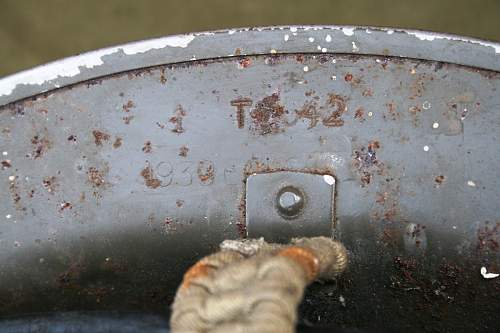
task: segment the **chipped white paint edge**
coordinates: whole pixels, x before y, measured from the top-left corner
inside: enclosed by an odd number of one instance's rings
[[[500,274],[494,273],[488,273],[486,267],[482,266],[484,267],[481,267],[480,272],[483,277],[483,278],[487,279],[491,279],[496,278],[500,276]]]
[[[49,81],[62,77],[72,77],[81,73],[81,68],[91,69],[104,64],[102,58],[122,51],[125,55],[133,55],[143,53],[157,49],[162,49],[166,47],[185,48],[196,38],[195,34],[172,36],[131,43],[90,52],[49,63],[29,70],[23,71],[0,80],[0,96],[10,95],[18,85],[41,85]],[[212,33],[200,33],[199,35],[214,34]]]
[[[447,40],[452,41],[456,41],[475,44],[486,47],[490,47],[493,48],[496,54],[500,53],[500,44],[472,38],[464,38],[459,36],[453,35],[429,32],[414,30],[401,30],[379,27],[333,26],[322,27],[312,26],[292,26],[287,28],[289,28],[291,32],[296,32],[300,29],[306,31],[311,30],[321,30],[325,29],[342,31],[347,36],[353,36],[356,30],[363,31],[368,34],[372,34],[373,32],[380,31],[385,32],[390,35],[394,34],[395,32],[402,33],[415,37],[422,41]]]
[[[397,30],[389,28],[377,27],[368,27],[372,31],[380,31],[385,32],[390,35],[394,34],[395,32],[409,35],[417,38],[422,41],[446,40],[453,41],[462,42],[474,44],[486,47],[490,47],[493,48],[496,54],[500,53],[500,43],[489,42],[473,38],[466,38],[455,35],[438,33],[421,31],[417,30]]]
[[[471,39],[462,38],[457,36],[449,35],[445,35],[425,32],[415,31],[406,31],[407,34],[415,37],[423,41],[445,40],[465,42],[468,43],[476,44],[487,47],[490,47],[494,49],[496,54],[500,53],[500,45],[493,43]]]
[[[11,95],[18,85],[40,85],[48,83],[53,79],[77,76],[80,72],[80,68],[92,68],[103,65],[102,57],[122,51],[126,55],[144,53],[154,49],[161,49],[167,47],[186,47],[198,36],[210,36],[222,33],[231,35],[237,33],[242,33],[251,31],[282,30],[290,30],[295,37],[298,30],[306,31],[311,30],[317,31],[319,30],[340,31],[348,37],[353,36],[356,30],[369,34],[379,32],[384,32],[390,35],[397,33],[415,37],[422,41],[431,41],[439,39],[468,43],[493,48],[496,54],[500,53],[500,44],[476,39],[437,33],[400,29],[396,30],[389,28],[366,26],[279,26],[275,27],[243,28],[227,30],[211,31],[182,35],[165,37],[132,43],[90,52],[77,56],[60,60],[28,70],[0,79],[0,97]],[[60,86],[56,84],[36,93],[42,93]],[[105,75],[114,74],[110,72]]]

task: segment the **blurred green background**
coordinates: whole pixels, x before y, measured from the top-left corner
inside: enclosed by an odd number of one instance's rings
[[[221,0],[79,0],[0,0],[0,77],[30,67],[60,58],[90,50],[136,40],[178,33],[235,27],[267,25],[304,24],[340,24],[385,26],[413,28],[458,34],[500,41],[500,0],[300,0],[247,0],[243,1]]]

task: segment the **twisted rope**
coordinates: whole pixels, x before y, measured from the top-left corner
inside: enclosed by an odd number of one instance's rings
[[[316,279],[326,280],[334,278],[344,271],[347,265],[347,253],[342,244],[325,237],[293,239],[289,245],[269,244],[262,239],[252,240],[229,240],[222,243],[219,251],[200,260],[185,273],[183,281],[177,292],[172,308],[171,327],[173,333],[219,333],[260,332],[287,333],[294,332],[297,319],[297,308],[303,296],[305,287]]]

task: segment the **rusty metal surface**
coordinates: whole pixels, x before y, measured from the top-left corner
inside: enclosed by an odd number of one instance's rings
[[[136,70],[84,82],[0,108],[0,150],[2,161],[0,203],[0,313],[4,315],[44,311],[89,310],[141,310],[165,312],[184,269],[200,256],[214,249],[222,239],[245,236],[245,181],[250,174],[289,170],[336,176],[335,236],[351,251],[351,265],[346,275],[335,283],[311,287],[300,312],[304,323],[348,327],[468,331],[498,328],[500,279],[484,280],[479,272],[482,265],[494,272],[500,271],[499,171],[495,166],[499,163],[500,75],[495,72],[440,62],[380,56],[296,53],[247,56],[195,61]]]

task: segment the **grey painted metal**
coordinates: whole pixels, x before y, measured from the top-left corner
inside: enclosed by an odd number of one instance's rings
[[[20,86],[2,100],[0,111],[0,184],[0,315],[45,311],[94,310],[143,310],[165,312],[185,269],[199,257],[214,250],[221,240],[246,236],[245,188],[248,175],[288,171],[335,176],[335,235],[350,250],[350,270],[337,282],[311,287],[301,310],[301,319],[309,323],[354,327],[462,331],[498,328],[498,279],[485,280],[480,273],[481,266],[498,273],[500,265],[499,161],[500,79],[494,47],[447,39],[424,40],[403,32],[344,30],[340,28],[278,28],[202,36],[214,42],[203,45],[197,36],[187,46],[146,51],[139,58],[114,55],[102,57],[104,64],[69,77],[34,86]],[[218,48],[232,54],[254,43],[262,46],[252,49],[268,54],[189,61],[184,51],[207,46],[206,56]],[[320,37],[324,41],[329,33],[334,50],[347,51],[354,41],[360,52],[311,54]],[[289,54],[270,53],[269,46],[279,51],[288,33]],[[32,93],[53,88],[57,84],[70,86],[21,100]],[[385,54],[408,55],[421,59],[390,57]],[[372,45],[370,55],[363,55],[363,45]],[[123,70],[157,64],[146,69]],[[488,70],[454,64],[463,63]],[[168,51],[173,57],[160,57]]]
[[[196,33],[155,39],[102,49],[51,63],[4,78],[0,82],[0,105],[4,105],[30,96],[77,83],[86,80],[130,70],[170,63],[182,62],[195,59],[200,60],[231,57],[239,53],[247,55],[278,53],[354,53],[364,55],[372,54],[446,62],[500,71],[500,43],[453,35],[412,30],[370,27],[338,26],[282,26],[280,27],[246,28]]]
[[[334,221],[333,217],[334,205],[334,178],[329,175],[321,175],[287,171],[258,174],[251,174],[246,181],[246,219],[247,237],[256,238],[264,237],[265,241],[278,242],[288,242],[293,237],[331,236],[333,232]]]

